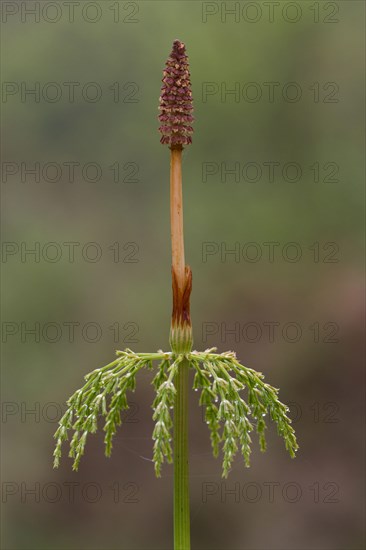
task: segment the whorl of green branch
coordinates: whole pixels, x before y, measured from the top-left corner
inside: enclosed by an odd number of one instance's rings
[[[60,421],[55,436],[57,441],[54,453],[54,466],[59,467],[62,443],[68,439],[69,430],[73,432],[70,444],[69,456],[74,459],[73,469],[77,470],[84,451],[88,434],[97,432],[98,417],[104,417],[105,452],[108,457],[111,453],[113,437],[121,423],[121,411],[128,409],[127,390],[135,391],[137,372],[145,367],[152,369],[154,360],[160,362],[153,383],[157,393],[153,405],[155,426],[153,434],[154,444],[153,457],[156,475],[160,477],[163,461],[172,462],[171,434],[173,425],[171,416],[175,400],[175,378],[181,362],[186,358],[195,372],[193,388],[201,391],[199,404],[205,407],[205,418],[209,428],[214,456],[218,456],[221,444],[223,456],[223,476],[227,477],[236,453],[240,449],[246,466],[250,466],[251,432],[255,429],[259,438],[260,450],[266,451],[266,416],[276,423],[278,433],[284,440],[286,448],[293,458],[298,447],[294,431],[287,413],[289,408],[278,400],[278,389],[264,382],[262,374],[240,364],[232,351],[217,355],[215,348],[202,352],[193,351],[184,355],[176,355],[171,352],[145,353],[135,353],[130,350],[118,351],[116,360],[103,368],[94,371],[85,377],[87,383],[68,399],[68,409]]]
[[[118,427],[121,423],[121,412],[129,408],[126,394],[128,390],[134,391],[136,383],[135,376],[143,367],[152,368],[152,361],[165,359],[169,354],[160,353],[144,354],[137,354],[127,348],[125,351],[117,351],[117,359],[103,368],[97,369],[85,376],[86,384],[72,395],[67,402],[68,408],[59,422],[59,426],[54,436],[57,441],[54,453],[54,467],[58,467],[61,456],[61,448],[64,441],[68,440],[68,432],[73,430],[73,436],[70,443],[69,457],[74,458],[73,469],[77,470],[84,451],[88,434],[96,433],[97,429],[98,417],[104,417],[105,447],[105,455],[110,457],[112,449],[112,441]]]
[[[286,448],[293,459],[298,448],[294,431],[287,413],[289,409],[278,398],[278,389],[263,382],[263,374],[240,364],[232,351],[217,355],[214,348],[203,353],[192,352],[190,362],[196,372],[194,382],[194,389],[201,390],[200,404],[205,406],[205,417],[211,433],[211,439],[214,456],[218,455],[221,442],[223,454],[223,477],[227,477],[235,455],[240,447],[246,467],[250,467],[251,439],[250,434],[255,426],[259,439],[260,448],[263,453],[266,449],[265,431],[267,428],[265,419],[267,415],[276,423],[278,433],[284,440]],[[243,398],[245,391],[247,400]]]

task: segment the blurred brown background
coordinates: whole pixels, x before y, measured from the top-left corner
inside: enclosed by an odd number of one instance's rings
[[[170,549],[172,545],[172,467],[165,467],[162,479],[155,479],[152,465],[151,372],[142,374],[110,460],[105,459],[101,434],[90,439],[79,473],[75,474],[67,457],[58,471],[52,469],[53,434],[67,398],[81,383],[85,373],[112,360],[116,347],[147,351],[167,349],[171,306],[168,178],[169,152],[159,144],[157,109],[163,66],[175,37],[185,41],[190,59],[196,117],[194,143],[184,153],[184,181],[186,256],[193,270],[192,315],[196,348],[234,349],[243,363],[263,372],[289,405],[301,448],[297,460],[291,461],[271,426],[267,453],[261,455],[255,442],[251,469],[245,469],[239,456],[228,480],[222,481],[220,462],[212,457],[208,432],[193,391],[191,396],[190,427],[192,548],[199,550],[354,550],[364,548],[363,508],[364,382],[363,376],[364,294],[363,256],[364,58],[364,3],[359,1],[315,2],[117,2],[2,2],[2,87],[3,299],[2,322],[3,360],[2,432],[5,443],[2,456],[2,547],[6,550]]]

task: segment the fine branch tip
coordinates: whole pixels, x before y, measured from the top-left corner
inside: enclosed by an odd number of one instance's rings
[[[163,75],[159,109],[159,120],[161,124],[159,128],[161,135],[160,143],[169,145],[171,149],[181,149],[192,142],[192,137],[193,131],[192,124],[194,119],[193,114],[193,107],[189,67],[189,63],[184,43],[177,39],[173,43],[172,50],[166,62]]]

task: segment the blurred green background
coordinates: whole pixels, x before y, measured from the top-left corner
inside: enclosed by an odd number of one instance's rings
[[[190,426],[192,549],[321,550],[363,548],[363,371],[364,299],[363,250],[364,92],[364,2],[182,2],[176,1],[106,2],[28,2],[2,2],[2,96],[3,290],[2,323],[3,359],[2,394],[2,549],[63,549],[172,549],[172,467],[165,467],[162,479],[155,479],[152,464],[151,373],[142,374],[110,460],[104,459],[102,434],[90,439],[79,473],[73,473],[67,457],[58,471],[52,469],[53,433],[67,397],[82,383],[83,374],[112,360],[116,348],[130,347],[137,351],[167,350],[171,307],[169,207],[169,151],[159,144],[157,109],[163,67],[175,37],[185,42],[190,60],[196,122],[193,145],[183,152],[186,257],[193,270],[192,316],[196,348],[234,349],[243,363],[264,373],[290,407],[301,448],[297,459],[291,462],[271,426],[267,453],[261,455],[255,442],[251,469],[245,469],[239,457],[227,481],[221,480],[221,463],[212,457],[208,433],[194,392],[191,397]],[[274,178],[268,177],[268,163],[274,163]],[[220,94],[236,87],[240,96]],[[267,242],[277,243],[271,259]],[[224,174],[236,164],[237,175]],[[76,163],[73,178],[69,172],[70,163]],[[74,247],[74,262],[68,252]]]

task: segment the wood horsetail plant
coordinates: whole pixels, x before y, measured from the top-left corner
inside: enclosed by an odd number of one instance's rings
[[[147,368],[156,372],[153,380],[156,396],[152,406],[155,426],[152,436],[154,441],[153,454],[156,475],[160,476],[163,462],[174,463],[174,550],[188,550],[190,545],[188,450],[188,380],[190,369],[194,372],[193,388],[200,393],[199,404],[205,408],[205,417],[210,433],[214,457],[218,456],[221,447],[223,459],[222,468],[223,477],[227,477],[236,454],[239,448],[244,459],[245,466],[250,467],[251,434],[254,430],[258,433],[260,449],[266,451],[266,415],[274,421],[289,453],[293,458],[298,447],[294,431],[287,415],[288,409],[278,398],[278,389],[264,382],[262,374],[242,365],[232,351],[219,354],[214,348],[203,351],[192,351],[192,329],[190,315],[190,297],[192,286],[192,275],[190,267],[186,266],[184,252],[181,162],[183,148],[192,142],[193,109],[189,66],[184,44],[176,39],[163,73],[159,111],[161,143],[170,147],[170,180],[173,308],[170,332],[170,352],[136,353],[129,349],[117,352],[117,358],[109,364],[93,371],[85,377],[86,383],[69,398],[67,411],[60,420],[55,436],[54,466],[59,467],[62,445],[72,431],[69,454],[73,461],[73,469],[77,470],[84,451],[88,435],[97,432],[99,418],[104,416],[105,454],[110,457],[113,438],[121,421],[121,412],[128,407],[127,393],[136,389],[136,376],[141,369]]]

